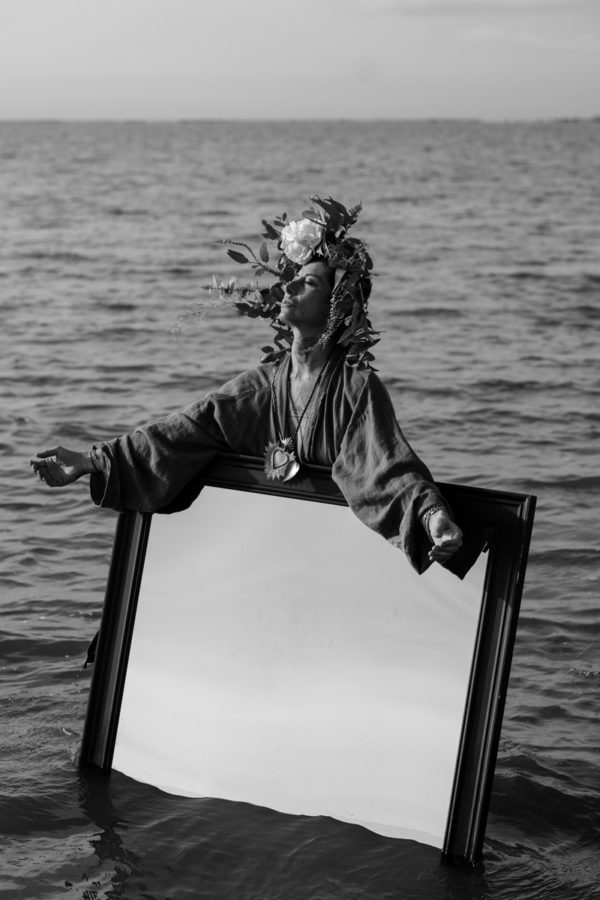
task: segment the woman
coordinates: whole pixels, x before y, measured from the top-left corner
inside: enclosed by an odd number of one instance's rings
[[[257,257],[245,243],[251,259],[236,250],[227,251],[235,261],[251,264],[259,276],[266,271],[278,275],[278,282],[261,291],[254,285],[238,288],[233,281],[214,288],[246,314],[269,317],[276,332],[275,348],[268,348],[263,365],[242,374],[182,412],[81,453],[61,447],[42,452],[30,463],[40,479],[52,488],[67,485],[89,473],[93,502],[116,509],[172,512],[188,507],[196,496],[195,477],[221,451],[257,456],[264,455],[267,477],[286,481],[301,476],[302,464],[331,465],[332,475],[353,511],[367,525],[406,553],[413,566],[421,573],[433,562],[447,563],[462,543],[462,536],[428,470],[407,443],[396,420],[389,396],[370,366],[376,335],[367,316],[372,264],[365,243],[347,235],[361,207],[349,211],[335,200],[312,198],[319,208],[309,210],[300,221],[287,222],[285,216],[266,226],[264,237],[277,243],[278,260],[273,268],[265,240]]]

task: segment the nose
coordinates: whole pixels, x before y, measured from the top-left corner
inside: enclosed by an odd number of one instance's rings
[[[284,289],[284,293],[289,296],[294,296],[298,291],[302,283],[302,279],[300,277],[296,277],[290,281],[285,284]]]

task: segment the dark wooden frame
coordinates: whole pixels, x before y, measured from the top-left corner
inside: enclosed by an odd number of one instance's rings
[[[535,507],[534,496],[447,484],[438,485],[452,507],[456,520],[465,529],[485,534],[489,554],[468,691],[442,855],[444,862],[474,865],[480,859],[492,785]],[[80,764],[107,770],[111,768],[140,585],[152,515],[132,512],[119,514],[80,755]],[[273,494],[305,500],[346,505],[327,468],[306,467],[304,476],[286,484],[265,479],[262,460],[248,457],[221,456],[203,474],[199,485]]]

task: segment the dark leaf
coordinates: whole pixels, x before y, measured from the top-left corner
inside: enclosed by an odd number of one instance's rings
[[[287,282],[291,281],[295,277],[299,267],[292,265],[286,265],[281,272],[281,277],[282,281]]]
[[[265,220],[262,220],[262,223],[265,229],[265,233],[263,235],[266,239],[275,240],[279,240],[279,234],[276,230],[270,223]]]
[[[243,254],[237,251],[228,248],[227,252],[230,257],[235,261],[241,264],[245,264],[249,263],[248,258]]]
[[[259,252],[260,258],[264,261],[262,262],[268,263],[269,259],[269,255],[267,245],[264,241],[261,245]]]
[[[344,331],[339,338],[339,343],[347,343],[354,334],[356,330],[356,326],[354,324],[350,324]]]

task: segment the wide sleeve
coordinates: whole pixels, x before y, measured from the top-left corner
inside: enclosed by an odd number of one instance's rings
[[[134,510],[146,512],[164,511],[169,512],[188,507],[197,494],[185,490],[199,473],[214,459],[218,452],[228,449],[226,440],[218,423],[214,408],[219,399],[209,395],[205,400],[193,404],[184,410],[113,440],[96,444],[96,456],[103,470],[91,475],[90,490],[92,499],[96,505],[117,510]]]
[[[422,516],[429,507],[440,504],[447,506],[433,480],[430,472],[408,444],[398,424],[389,394],[375,374],[369,372],[339,447],[339,452],[332,467],[332,477],[340,488],[352,510],[362,522],[405,552],[413,567],[420,573],[429,567],[428,551],[431,546],[421,522]]]

